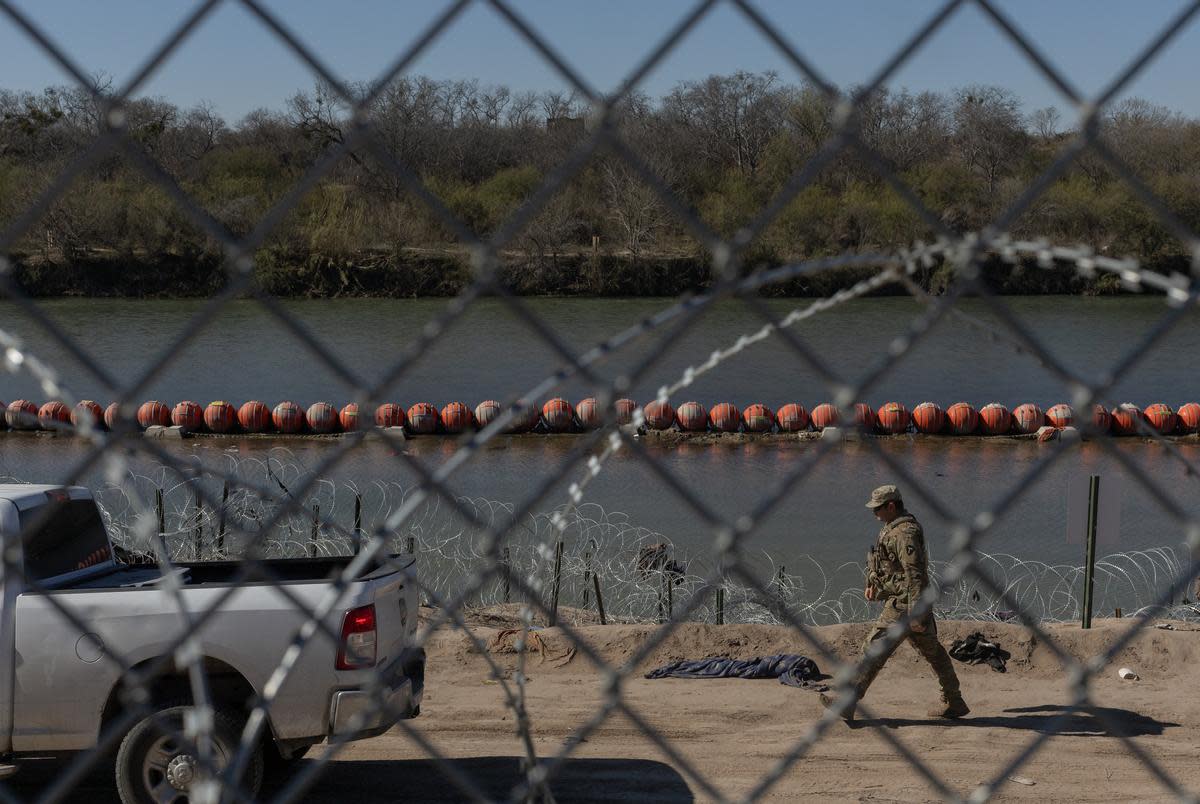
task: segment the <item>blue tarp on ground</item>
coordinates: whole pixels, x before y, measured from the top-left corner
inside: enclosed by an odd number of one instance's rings
[[[792,654],[778,654],[765,657],[758,657],[742,660],[720,657],[698,660],[680,660],[652,670],[644,676],[649,679],[666,678],[733,678],[756,679],[777,678],[785,685],[811,689],[821,685],[814,684],[824,678],[815,662],[808,657]]]

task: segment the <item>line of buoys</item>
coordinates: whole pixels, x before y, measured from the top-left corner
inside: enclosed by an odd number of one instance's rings
[[[1126,402],[1111,410],[1095,404],[1088,422],[1079,422],[1072,407],[1062,402],[1045,410],[1033,403],[1023,403],[1010,411],[1003,403],[991,402],[978,409],[966,402],[956,402],[944,410],[936,402],[926,401],[909,410],[900,402],[886,402],[876,410],[862,402],[844,411],[829,402],[816,405],[810,413],[801,403],[790,402],[775,410],[759,402],[743,409],[724,401],[708,409],[698,401],[688,401],[675,408],[667,401],[654,400],[643,407],[644,426],[651,430],[677,429],[690,433],[796,433],[839,426],[846,420],[853,429],[884,435],[896,435],[910,432],[945,435],[1031,435],[1050,428],[1080,427],[1090,432],[1124,436],[1153,431],[1164,436],[1200,433],[1200,404],[1191,401],[1176,409],[1159,402],[1143,408]],[[378,405],[371,420],[363,416],[354,402],[338,409],[328,402],[317,402],[305,409],[289,400],[270,407],[255,399],[236,407],[227,401],[214,401],[203,407],[188,399],[171,406],[153,399],[138,406],[134,419],[139,429],[176,426],[190,432],[233,433],[326,434],[355,431],[368,427],[403,428],[408,435],[457,434],[489,426],[502,414],[502,406],[494,400],[481,401],[474,409],[456,400],[439,409],[428,402],[419,402],[406,409],[395,402]],[[4,406],[4,425],[13,430],[71,430],[88,419],[93,427],[113,429],[120,411],[115,402],[104,409],[93,400],[83,400],[72,409],[58,399],[39,405],[21,398]],[[567,433],[599,428],[605,415],[592,397],[573,405],[563,398],[553,398],[540,407],[530,405],[508,425],[507,432]],[[618,399],[614,405],[618,424],[631,424],[638,406],[632,399]]]

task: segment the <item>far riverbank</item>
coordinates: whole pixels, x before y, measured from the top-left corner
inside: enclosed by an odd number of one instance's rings
[[[468,254],[460,248],[407,248],[340,255],[265,250],[256,256],[255,283],[265,292],[281,298],[400,298],[456,296],[469,286],[475,273]],[[39,298],[69,297],[186,299],[212,297],[225,283],[225,274],[218,254],[148,255],[93,251],[80,255],[45,254],[13,255],[12,279],[27,295]],[[516,295],[574,297],[659,297],[704,292],[713,286],[713,272],[709,255],[642,255],[577,253],[533,256],[516,252],[505,254],[499,276]],[[1067,264],[1044,269],[1031,259],[1013,264],[992,257],[984,265],[984,275],[993,291],[1007,295],[1112,295],[1124,292],[1115,274],[1081,275]],[[771,297],[825,297],[878,273],[877,266],[822,270],[764,287],[759,294]],[[932,295],[943,293],[953,281],[953,268],[937,261],[914,275],[915,282]],[[774,268],[787,263],[774,259],[748,260],[745,272]],[[1187,268],[1168,260],[1143,267],[1166,274]],[[882,296],[907,293],[902,286],[892,285],[873,292]]]

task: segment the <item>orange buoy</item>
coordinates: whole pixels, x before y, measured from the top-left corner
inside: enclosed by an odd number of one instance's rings
[[[1046,418],[1049,424],[1057,429],[1061,429],[1073,425],[1074,421],[1074,411],[1070,405],[1063,403],[1059,403],[1054,405],[1046,411]]]
[[[1161,403],[1155,403],[1148,406],[1143,413],[1144,418],[1157,433],[1164,435],[1168,435],[1174,432],[1178,424],[1177,414],[1168,405]]]
[[[151,426],[171,426],[171,411],[165,403],[155,400],[142,403],[137,412],[137,421],[140,428],[145,429]]]
[[[811,415],[811,421],[814,428],[819,431],[832,426],[837,426],[840,422],[840,413],[836,407],[828,403],[821,403],[814,408]]]
[[[720,432],[737,432],[741,423],[741,415],[739,409],[731,403],[720,403],[711,409],[709,416],[709,420],[714,429]]]
[[[1040,407],[1032,403],[1026,403],[1018,406],[1012,413],[1012,421],[1014,429],[1018,432],[1024,434],[1035,434],[1046,422],[1046,418]]]
[[[406,415],[407,421],[407,431],[414,434],[427,435],[435,433],[439,425],[438,411],[433,405],[420,401],[409,408]]]
[[[908,411],[903,404],[896,402],[887,402],[876,412],[876,426],[880,432],[887,434],[900,434],[907,431],[910,419]]]
[[[343,431],[348,432],[352,432],[362,429],[362,420],[358,403],[348,403],[339,411],[338,416],[339,422]]]
[[[441,424],[444,431],[451,434],[458,434],[474,427],[474,417],[471,409],[461,402],[451,402],[442,408],[440,414]]]
[[[647,427],[654,430],[667,430],[675,423],[675,410],[667,401],[654,400],[646,405],[643,412]]]
[[[61,400],[52,400],[43,404],[38,411],[38,422],[41,428],[48,430],[63,429],[71,425],[71,411]]]
[[[8,426],[15,430],[38,430],[38,406],[31,401],[19,399],[9,403],[5,413],[5,419]]]
[[[618,424],[623,425],[630,424],[633,420],[634,413],[638,406],[634,400],[625,398],[620,398],[615,404]]]
[[[542,420],[549,431],[558,433],[569,432],[574,426],[574,411],[570,403],[561,398],[554,398],[544,404],[542,410]]]
[[[171,420],[174,425],[190,431],[197,431],[203,429],[204,423],[202,409],[195,401],[185,400],[176,404],[171,415]]]
[[[869,432],[873,432],[875,425],[875,414],[869,404],[860,402],[855,404],[854,409],[854,424],[856,428]]]
[[[105,427],[111,430],[115,428],[117,424],[117,420],[120,410],[119,404],[115,402],[108,404],[104,411],[103,418]]]
[[[1091,423],[1092,428],[1099,434],[1105,434],[1109,433],[1112,427],[1112,416],[1106,408],[1099,404],[1095,404],[1093,408]]]
[[[770,432],[774,423],[774,415],[770,408],[758,403],[747,406],[743,411],[742,417],[746,432],[761,433]]]
[[[331,404],[324,402],[316,402],[309,407],[306,413],[306,419],[310,430],[314,433],[325,434],[337,431],[339,424],[338,412]]]
[[[1123,403],[1111,411],[1111,428],[1114,435],[1123,436],[1134,435],[1137,431],[1138,422],[1142,415],[1140,409],[1132,403]]]
[[[676,412],[676,419],[681,430],[696,432],[706,431],[708,423],[708,412],[700,402],[689,401],[682,404]]]
[[[485,428],[495,421],[501,414],[502,408],[499,402],[494,400],[485,400],[477,405],[474,411],[474,415],[477,426],[481,429]]]
[[[980,410],[979,415],[981,429],[984,435],[1002,435],[1008,433],[1012,427],[1012,416],[1007,407],[1002,404],[993,402],[986,405]]]
[[[244,403],[238,410],[238,424],[245,433],[263,433],[269,431],[273,425],[272,413],[262,401],[252,400]]]
[[[1178,409],[1177,414],[1179,421],[1179,428],[1182,432],[1189,433],[1193,433],[1200,432],[1200,404],[1190,402],[1183,405]]]
[[[217,400],[212,402],[205,408],[203,416],[205,426],[213,433],[230,433],[237,425],[237,412],[229,402]]]
[[[285,401],[280,403],[273,409],[272,418],[275,429],[284,434],[294,434],[303,432],[306,427],[305,413],[295,402]]]
[[[85,422],[89,422],[94,429],[100,429],[103,425],[103,410],[99,404],[92,400],[80,400],[71,412],[71,422],[77,428],[85,427]]]
[[[404,427],[406,423],[406,415],[403,407],[397,404],[391,403],[385,403],[377,407],[374,418],[376,426],[383,428],[390,427]]]
[[[807,431],[809,424],[809,418],[808,413],[804,407],[797,403],[787,403],[776,412],[776,422],[781,432],[798,432]]]
[[[951,432],[955,435],[968,435],[974,433],[979,424],[979,414],[969,403],[959,402],[952,405],[946,412],[946,416]]]
[[[946,414],[935,402],[927,401],[919,404],[912,410],[911,420],[918,431],[925,434],[936,434],[942,432],[946,424]]]
[[[579,423],[585,430],[594,430],[599,428],[602,423],[602,418],[599,411],[596,399],[590,397],[582,400],[575,406],[575,412]]]

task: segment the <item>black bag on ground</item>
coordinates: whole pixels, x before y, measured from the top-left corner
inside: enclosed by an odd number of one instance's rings
[[[738,660],[725,657],[717,657],[700,660],[680,660],[649,671],[645,677],[652,679],[672,677],[677,678],[735,678],[754,679],[777,678],[785,685],[803,688],[815,688],[823,676],[813,660],[802,655],[778,654],[770,656]]]
[[[974,632],[966,638],[954,641],[949,650],[949,654],[952,658],[968,664],[986,663],[998,672],[1006,672],[1006,663],[1011,657],[1010,652],[1000,647],[997,643],[990,641],[980,632]]]

